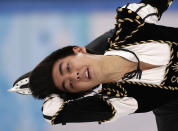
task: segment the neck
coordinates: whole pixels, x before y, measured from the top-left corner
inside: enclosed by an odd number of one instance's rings
[[[103,59],[101,59],[101,63],[103,63],[101,65],[102,77],[103,75],[102,79],[102,83],[106,83],[119,81],[125,74],[136,69],[137,65],[137,63],[133,62],[130,61],[126,59],[119,56],[103,56]]]

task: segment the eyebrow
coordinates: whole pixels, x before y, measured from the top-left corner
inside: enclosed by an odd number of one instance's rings
[[[59,66],[59,71],[61,75],[63,75],[63,71],[62,68],[63,62],[61,62]]]
[[[63,72],[62,67],[63,63],[62,61],[59,65],[59,71],[62,76],[63,74]],[[62,81],[62,87],[65,91],[69,92],[69,91],[65,86],[65,81],[66,80]],[[70,88],[72,88],[73,88],[73,86],[71,87],[71,86],[70,84]]]

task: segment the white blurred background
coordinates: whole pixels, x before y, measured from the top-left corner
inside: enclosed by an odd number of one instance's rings
[[[116,122],[98,125],[97,123],[88,123],[72,124],[52,126],[45,122],[42,116],[41,109],[42,101],[33,99],[31,96],[25,96],[13,93],[8,93],[7,90],[12,87],[13,82],[21,75],[33,69],[38,62],[54,50],[67,45],[79,45],[84,46],[98,36],[114,27],[114,17],[116,6],[122,6],[130,2],[139,2],[139,0],[94,0],[0,0],[0,131],[75,131],[73,130],[80,131],[123,131],[157,131],[155,119],[152,112],[141,114],[134,114],[117,120]],[[176,27],[178,27],[178,1],[175,1],[168,11],[164,14],[159,24]]]

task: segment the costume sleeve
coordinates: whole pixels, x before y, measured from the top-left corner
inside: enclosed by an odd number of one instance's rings
[[[127,13],[123,13],[121,8],[117,8],[117,13],[119,13],[118,17],[116,14],[116,19],[118,18],[117,22],[116,23],[116,28],[114,29],[112,29],[98,37],[87,45],[86,47],[88,51],[89,52],[97,54],[104,54],[105,50],[107,50],[110,46],[111,45],[107,42],[112,42],[109,40],[116,32],[117,29],[117,35],[120,34],[118,33],[123,31],[121,31],[123,27],[123,25],[121,28],[121,24],[119,27],[120,30],[119,31],[117,27],[118,21],[120,21],[120,24],[124,21],[126,22],[124,23],[130,23],[128,24],[134,27],[129,29],[136,29],[136,27],[141,26],[139,27],[143,26],[140,24],[144,22],[143,21],[150,23],[156,23],[158,20],[157,14],[157,10],[150,5],[146,5],[143,3],[139,4],[133,3],[123,6],[122,8],[127,8],[125,9],[129,12]],[[133,13],[132,15],[128,15],[132,13],[132,11],[135,12],[133,16]],[[124,31],[127,32],[128,32],[127,30],[128,28]],[[134,21],[132,20],[130,19],[134,19]],[[130,12],[131,10],[131,13],[129,13]],[[120,11],[118,10],[120,9]],[[124,25],[126,26],[128,25]],[[125,33],[121,33],[123,34]],[[122,18],[124,19],[121,19]]]
[[[138,108],[138,103],[136,99],[132,97],[125,97],[121,98],[112,98],[108,100],[113,106],[115,108],[116,112],[113,118],[114,119],[112,119],[109,121],[107,122],[111,122],[117,120],[119,118],[126,116],[130,114],[135,113],[135,112]]]
[[[116,10],[117,12],[115,16],[116,20],[115,27],[115,31],[112,37],[108,38],[108,42],[110,46],[111,47],[107,50],[119,49],[124,43],[127,43],[135,37],[134,35],[141,30],[149,23],[150,23],[153,25],[156,23],[161,16],[162,14],[168,7],[171,3],[171,1],[169,0],[163,0],[163,2],[160,0],[142,0],[140,4],[132,3],[122,7],[123,8],[119,7]]]
[[[127,18],[125,21],[129,22],[129,19],[136,19],[135,20],[135,22],[140,23],[142,23],[138,21],[142,19],[144,22],[151,23],[157,23],[158,19],[158,9],[156,7],[152,6],[152,3],[149,4],[149,2],[141,1],[143,3],[138,4],[134,3],[130,3],[122,7],[127,9],[128,12],[129,10],[135,12],[136,16],[135,14],[134,17],[132,17],[126,13],[122,14],[122,18],[121,16],[120,19],[123,18]],[[116,29],[112,29],[98,37],[87,45],[86,48],[90,51],[97,54],[104,54],[105,50],[109,49],[108,38],[110,38],[116,33]],[[117,13],[118,12],[123,13],[120,11],[118,11],[119,8],[117,8]],[[131,26],[133,23],[134,22],[130,22]],[[120,31],[121,31],[120,29],[117,33]],[[141,19],[138,19],[140,18],[141,16]],[[117,14],[116,17],[117,19]],[[122,10],[121,8],[120,10]],[[130,18],[128,18],[129,16]],[[130,20],[131,21],[133,20]],[[117,23],[116,24],[117,26]]]
[[[109,97],[133,97],[138,103],[138,109],[134,112],[138,113],[143,112],[153,111],[152,110],[157,108],[164,104],[165,104],[170,101],[178,98],[178,92],[177,87],[173,88],[174,87],[170,87],[153,84],[143,83],[139,82],[125,81],[120,81],[122,82],[115,83],[111,83],[103,85],[103,88],[101,92],[102,95],[106,95]]]
[[[58,110],[62,108],[64,103],[64,102],[65,101],[58,96],[59,95],[54,94],[50,95],[51,96],[45,98],[42,106],[42,111],[44,119],[48,122],[51,123],[51,120],[52,118]]]
[[[142,3],[138,4],[134,3],[130,3],[122,7],[123,8],[129,9],[136,13],[142,18],[144,22],[149,23],[151,23],[156,24],[158,21],[158,12],[157,8],[155,8],[149,4]]]
[[[147,5],[149,4],[150,5],[156,9],[158,14],[159,19],[160,19],[162,15],[168,8],[174,0],[141,0],[141,3],[143,3]]]
[[[66,123],[85,122],[100,122],[108,120],[112,118],[115,114],[115,110],[113,106],[106,100],[105,100],[101,97],[94,95],[96,96],[91,96],[85,97],[67,102],[65,102],[59,97],[53,96],[46,99],[43,105],[42,109],[43,115],[46,120],[52,124],[56,124],[60,123],[64,124]]]
[[[107,39],[110,37],[112,37],[115,31],[115,29],[113,29],[109,30],[108,32],[106,32],[100,36],[95,39],[86,46],[86,48],[90,53],[90,51],[97,54],[104,54],[105,50],[106,50],[110,47],[109,46]]]
[[[137,12],[135,12],[130,9],[128,9],[128,5],[122,8],[120,7],[119,6],[116,10],[117,14],[116,12],[115,18],[116,20],[115,27],[115,31],[112,37],[108,38],[108,42],[110,46],[109,50],[110,49],[117,49],[114,47],[118,47],[119,49],[119,45],[123,45],[121,44],[127,41],[127,40],[132,38],[132,37],[140,28],[144,26],[145,23],[142,17],[137,14]]]

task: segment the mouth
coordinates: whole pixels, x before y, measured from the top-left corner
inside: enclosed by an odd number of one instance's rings
[[[91,74],[89,68],[87,68],[85,74],[86,78],[91,79]]]

